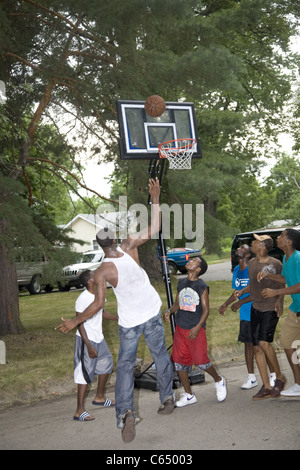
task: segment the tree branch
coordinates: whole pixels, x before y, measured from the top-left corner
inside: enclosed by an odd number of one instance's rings
[[[28,161],[34,162],[35,161],[39,161],[44,162],[59,168],[68,174],[83,188],[90,192],[92,192],[102,199],[112,203],[115,204],[119,204],[119,202],[115,200],[102,196],[94,190],[89,188],[85,185],[81,183],[77,176],[70,172],[68,169],[61,165],[51,160],[46,158],[36,157],[28,157]]]
[[[33,201],[32,196],[32,189],[27,172],[26,173],[25,168],[23,168],[23,174],[26,185],[28,189],[28,203],[29,207],[31,206]]]

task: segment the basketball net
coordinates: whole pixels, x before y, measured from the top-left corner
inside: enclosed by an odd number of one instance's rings
[[[187,169],[191,169],[191,160],[193,155],[197,148],[197,140],[188,138],[186,139],[179,139],[161,143],[158,147],[160,158],[167,158],[169,162],[169,168],[177,170]]]

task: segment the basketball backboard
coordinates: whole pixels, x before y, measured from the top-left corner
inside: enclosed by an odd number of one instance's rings
[[[202,158],[200,141],[198,137],[197,130],[194,107],[193,103],[166,102],[166,108],[162,115],[158,117],[152,117],[145,112],[144,105],[144,101],[117,100],[117,110],[120,134],[119,146],[121,159],[146,159],[150,160],[158,156],[158,145],[163,142],[179,139],[192,138],[197,140],[197,149],[192,158]]]

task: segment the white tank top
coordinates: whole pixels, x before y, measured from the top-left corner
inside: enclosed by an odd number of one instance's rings
[[[118,247],[117,250],[121,252],[123,256],[116,258],[105,258],[102,262],[112,262],[116,266],[118,273],[118,285],[113,289],[117,299],[118,309],[119,325],[125,328],[130,328],[142,324],[159,313],[162,303],[158,293],[151,284],[148,275],[144,270],[133,258]]]

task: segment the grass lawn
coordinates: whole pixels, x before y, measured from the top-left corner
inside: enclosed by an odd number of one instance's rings
[[[20,304],[21,320],[26,332],[19,335],[9,335],[0,338],[6,343],[6,364],[0,366],[0,408],[12,403],[23,403],[33,399],[48,398],[57,394],[76,391],[76,387],[73,381],[73,355],[75,330],[65,335],[53,329],[60,323],[61,317],[68,318],[75,317],[74,304],[81,291],[72,290],[68,292],[55,292],[33,296],[26,294],[20,294]],[[228,309],[224,317],[218,314],[218,307],[231,295],[231,282],[225,281],[209,282],[210,290],[210,314],[207,324],[207,333],[209,353],[211,359],[214,363],[229,360],[233,356],[237,357],[243,355],[243,347],[237,340],[239,328],[239,315]],[[116,365],[119,344],[117,323],[104,320],[103,325],[104,335],[111,351]],[[144,365],[152,361],[149,351],[141,337],[138,349],[137,357],[142,358]],[[106,310],[113,314],[117,314],[117,305],[112,289],[108,289],[107,296]],[[167,299],[164,283],[160,282],[155,284],[163,302],[162,313],[167,309]],[[172,346],[171,326],[165,323],[166,347]],[[177,281],[173,279],[171,287],[175,298]],[[280,323],[279,321],[275,341],[276,345],[280,332]],[[285,316],[289,298],[285,303]]]

